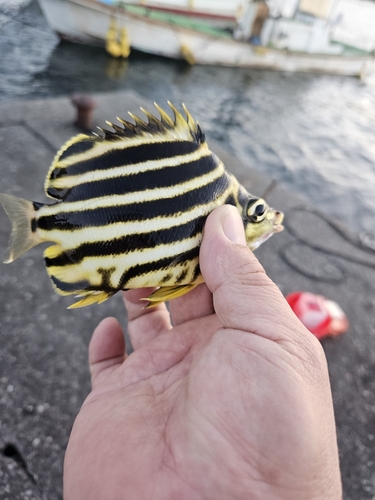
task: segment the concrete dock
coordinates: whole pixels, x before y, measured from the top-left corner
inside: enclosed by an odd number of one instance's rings
[[[66,310],[73,300],[55,295],[45,269],[41,247],[36,247],[12,264],[0,266],[0,500],[57,500],[62,498],[62,469],[64,453],[74,419],[90,389],[87,359],[87,348],[93,329],[101,319],[107,316],[116,316],[126,329],[126,316],[119,294],[103,304],[76,310]],[[250,192],[265,197],[271,205],[285,212],[285,231],[271,239],[257,251],[257,255],[270,276],[285,294],[299,289],[321,294],[339,303],[348,316],[351,325],[347,334],[322,341],[329,365],[335,410],[345,500],[375,500],[375,252],[362,246],[358,236],[312,207],[303,197],[292,192],[229,155],[210,141],[210,146]],[[73,125],[75,113],[68,97],[48,100],[0,103],[0,191],[40,202],[47,201],[43,189],[46,173],[56,152],[66,140],[78,132]],[[131,92],[95,95],[98,105],[94,115],[96,125],[105,126],[105,120],[115,120],[116,115],[125,116],[128,110],[138,113],[140,105],[153,109],[146,100]],[[0,258],[4,256],[10,233],[10,221],[0,208]]]

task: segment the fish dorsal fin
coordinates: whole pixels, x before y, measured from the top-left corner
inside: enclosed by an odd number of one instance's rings
[[[174,115],[174,121],[166,112],[166,111],[155,103],[154,104],[160,115],[160,119],[141,107],[141,111],[146,115],[148,121],[143,120],[129,111],[128,113],[135,123],[135,125],[117,116],[117,120],[124,126],[120,127],[110,122],[106,122],[109,126],[113,128],[114,132],[102,129],[100,129],[105,135],[104,139],[116,141],[125,137],[133,138],[142,139],[148,142],[151,137],[158,138],[162,141],[166,141],[177,140],[194,142],[198,144],[205,142],[204,136],[198,124],[193,118],[184,104],[181,104],[187,117],[184,117],[168,100],[168,104],[172,110]]]
[[[109,151],[117,149],[125,149],[134,146],[139,146],[143,144],[159,142],[189,141],[199,145],[205,143],[205,137],[200,127],[190,114],[186,106],[182,104],[186,117],[181,114],[169,101],[168,103],[174,115],[174,121],[161,107],[154,103],[160,115],[159,119],[144,109],[140,108],[147,118],[147,122],[129,112],[129,114],[135,123],[132,123],[121,118],[117,118],[121,126],[108,121],[106,123],[114,130],[109,130],[97,127],[103,135],[95,134],[91,136],[84,134],[76,135],[66,142],[57,153],[48,172],[45,183],[45,192],[50,198],[60,199],[64,198],[66,191],[60,188],[57,179],[69,175],[69,166],[92,159]]]

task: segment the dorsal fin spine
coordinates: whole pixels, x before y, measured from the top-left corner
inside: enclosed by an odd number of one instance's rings
[[[198,132],[198,125],[196,121],[195,121],[190,113],[187,108],[185,104],[183,102],[182,106],[187,117],[187,122],[189,127],[191,131],[195,134]]]
[[[160,120],[157,119],[157,118],[142,107],[141,106],[141,111],[147,116],[149,123],[151,126],[155,127],[162,132],[163,132],[167,129],[165,127]]]
[[[154,102],[155,107],[156,107],[160,114],[161,118],[161,122],[169,128],[173,128],[174,124],[172,120],[168,114],[156,103]]]
[[[128,113],[135,122],[137,126],[138,127],[142,130],[148,131],[147,130],[147,123],[137,116],[130,112],[128,112]]]
[[[187,122],[182,115],[174,106],[169,100],[168,103],[168,104],[171,108],[174,114],[175,120],[175,127],[178,129],[182,129],[189,126]]]

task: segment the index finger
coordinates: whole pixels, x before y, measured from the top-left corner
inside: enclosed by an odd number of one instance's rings
[[[169,305],[173,324],[175,326],[190,320],[210,315],[214,313],[212,294],[203,282],[187,294],[183,296],[170,301]]]
[[[132,345],[135,350],[149,340],[155,337],[161,333],[172,328],[169,312],[164,303],[150,308],[146,308],[147,302],[141,299],[149,296],[154,289],[150,288],[143,288],[141,289],[136,289],[123,292],[123,297],[128,316],[128,331]]]

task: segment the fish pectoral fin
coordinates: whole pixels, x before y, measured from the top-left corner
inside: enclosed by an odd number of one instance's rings
[[[194,289],[198,285],[195,283],[193,284],[161,287],[153,292],[150,296],[146,298],[142,298],[141,300],[148,301],[146,308],[150,308],[160,304],[166,301],[172,300],[185,294],[189,292]]]
[[[68,309],[82,308],[83,307],[96,303],[100,304],[101,303],[107,300],[111,295],[111,294],[105,292],[102,292],[98,293],[94,293],[86,295],[86,296],[77,302],[69,306]]]

